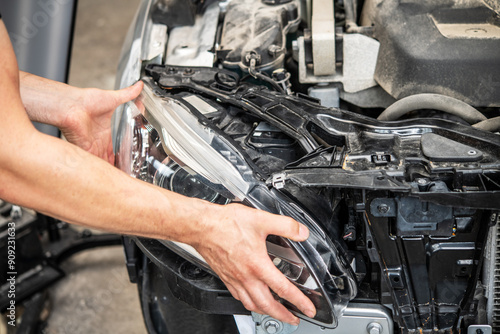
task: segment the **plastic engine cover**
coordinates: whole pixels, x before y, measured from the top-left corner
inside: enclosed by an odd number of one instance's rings
[[[438,93],[458,98],[474,106],[500,106],[500,17],[492,8],[479,0],[456,0],[438,1],[406,0],[404,1],[381,1],[375,14],[375,36],[381,43],[375,74],[376,81],[389,93],[397,99],[420,93]]]
[[[221,46],[216,54],[226,67],[234,68],[239,67],[245,70],[249,65],[248,55],[252,54],[258,58],[256,69],[268,70],[282,67],[285,58],[286,48],[286,34],[298,26],[300,19],[298,2],[294,0],[281,4],[283,0],[276,5],[267,4],[268,1],[254,0],[232,1],[228,6],[221,37]]]

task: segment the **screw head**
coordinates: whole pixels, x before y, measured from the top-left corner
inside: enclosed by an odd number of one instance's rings
[[[380,204],[377,208],[378,212],[384,214],[388,212],[390,208],[387,204]]]
[[[277,321],[273,320],[268,320],[264,325],[264,329],[265,329],[267,333],[272,334],[278,333],[280,331],[281,327],[279,323]]]
[[[370,334],[380,334],[383,332],[383,328],[382,327],[379,323],[373,322],[367,326],[367,332]]]
[[[268,47],[268,52],[270,56],[275,57],[278,55],[281,50],[281,48],[277,45],[273,44]]]

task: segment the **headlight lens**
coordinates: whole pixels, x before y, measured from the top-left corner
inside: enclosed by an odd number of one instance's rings
[[[336,327],[338,319],[350,300],[355,297],[357,290],[350,268],[341,254],[341,247],[336,247],[307,213],[277,190],[269,188],[255,177],[251,168],[244,158],[225,136],[195,115],[209,113],[211,106],[194,96],[180,100],[165,96],[150,79],[145,79],[145,89],[136,101],[125,106],[120,122],[116,139],[116,163],[118,167],[134,177],[187,196],[200,198],[217,204],[226,204],[232,201],[238,201],[269,212],[289,216],[306,225],[311,230],[308,241],[298,243],[278,236],[269,236],[267,242],[269,255],[279,270],[311,299],[317,308],[317,316],[310,320],[291,304],[283,300],[283,304],[300,317],[327,328]],[[164,240],[165,245],[182,256],[210,270],[209,266],[197,251],[188,245]]]

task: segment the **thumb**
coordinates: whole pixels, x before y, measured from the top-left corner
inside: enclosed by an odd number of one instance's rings
[[[136,98],[142,91],[144,85],[142,81],[139,81],[135,83],[135,84],[125,88],[115,91],[117,102],[118,104],[122,104],[132,100]]]
[[[283,216],[276,216],[276,215],[272,217],[272,223],[267,222],[265,229],[266,233],[269,234],[281,236],[292,240],[297,242],[304,241],[309,237],[309,232],[308,228],[304,225],[300,223],[289,217]]]

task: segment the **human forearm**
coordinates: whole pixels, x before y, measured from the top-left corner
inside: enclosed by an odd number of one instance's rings
[[[74,106],[80,105],[82,101],[83,89],[72,87],[66,84],[40,77],[26,72],[20,71],[19,73],[21,98],[26,111],[32,121],[53,125],[60,128],[64,126],[65,118]]]
[[[102,120],[95,131],[81,130],[84,135],[90,133],[88,146],[102,139],[96,134],[101,129],[108,137],[110,111],[122,101],[132,97],[140,91],[141,85],[127,91],[116,92],[76,88],[23,72],[19,75],[12,50],[6,43],[7,36],[2,24],[0,31],[0,45],[5,47],[0,63],[0,86],[2,94],[0,109],[3,120],[0,133],[0,198],[25,206],[67,221],[120,233],[126,233],[158,238],[168,238],[180,241],[185,233],[183,225],[173,228],[172,224],[178,221],[190,221],[194,226],[198,223],[204,209],[209,204],[199,200],[189,199],[131,178],[110,165],[79,148],[66,142],[37,132],[30,123],[24,109],[26,107],[30,119],[55,125],[64,128],[67,124],[67,110],[83,105],[97,102],[84,100],[97,95],[98,105],[107,105],[98,112]],[[73,123],[87,123],[93,119],[73,119]],[[85,95],[81,101],[80,92],[98,92],[98,94]],[[77,109],[75,113],[82,114],[86,109]],[[19,93],[20,88],[22,93],[22,99]]]
[[[22,102],[31,120],[56,126],[60,129],[68,141],[93,154],[111,163],[114,159],[112,150],[110,124],[113,111],[120,105],[135,98],[143,90],[141,81],[130,87],[117,91],[88,88],[82,89],[29,74],[24,72],[20,72],[20,86]]]
[[[281,320],[297,324],[298,320],[273,298],[267,285],[285,299],[296,305],[310,316],[314,316],[314,306],[301,292],[282,275],[269,259],[265,243],[268,234],[280,235],[299,241],[308,237],[307,229],[289,218],[274,215],[237,205],[220,206],[196,199],[187,198],[141,181],[135,180],[98,158],[62,140],[35,132],[24,136],[10,152],[0,147],[1,158],[10,153],[10,160],[0,158],[0,197],[64,220],[86,226],[104,229],[112,232],[185,242],[195,247],[227,285],[233,295],[242,302],[249,310],[273,316]]]
[[[69,114],[65,101],[69,100],[56,91],[49,97],[41,81],[33,86],[23,84],[25,97],[21,101],[17,63],[4,26],[0,21],[0,105],[1,122],[0,129],[0,198],[25,206],[67,221],[116,232],[185,242],[195,247],[224,282],[233,295],[250,310],[271,316],[283,321],[298,324],[298,319],[273,298],[269,289],[298,307],[311,318],[314,314],[314,304],[273,265],[267,252],[265,241],[269,234],[279,235],[297,241],[304,241],[308,235],[307,228],[288,217],[273,215],[237,204],[221,206],[185,197],[131,178],[88,152],[112,162],[109,120],[111,112],[118,105],[137,97],[142,87],[141,83],[120,91],[88,90],[82,106]],[[22,105],[29,109],[31,119],[59,126],[70,136],[69,140],[80,148],[58,139],[36,132]],[[55,90],[65,90],[69,87],[57,85]],[[30,78],[23,75],[23,83],[29,82]],[[53,111],[55,100],[59,110]],[[43,116],[42,112],[57,113]],[[61,118],[59,112],[66,115]]]
[[[72,223],[103,229],[116,233],[142,235],[147,237],[187,241],[185,235],[193,234],[186,229],[195,227],[210,204],[197,200],[185,198],[179,195],[131,178],[110,165],[66,142],[34,132],[18,141],[15,149],[10,151],[9,158],[0,172],[0,183],[4,185],[0,191],[0,197]],[[181,221],[190,221],[191,227],[181,224],[171,225]]]

